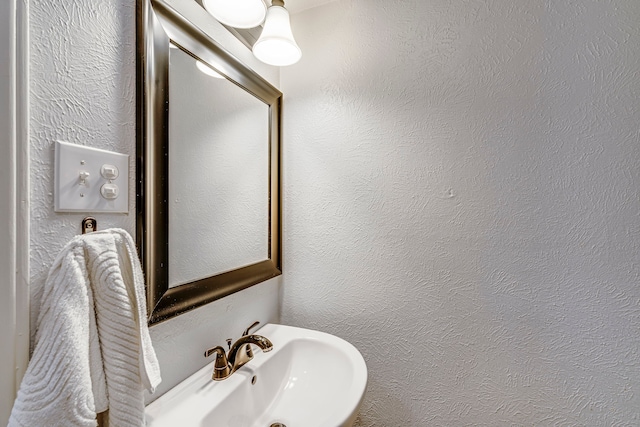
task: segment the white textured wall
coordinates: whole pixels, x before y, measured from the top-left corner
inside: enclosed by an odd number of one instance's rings
[[[53,189],[54,143],[57,139],[125,153],[131,155],[129,207],[129,215],[96,214],[99,228],[122,227],[135,234],[135,0],[30,0],[31,70],[31,257],[32,327],[35,323],[39,298],[49,268],[58,252],[68,240],[80,232],[81,214],[61,214],[53,212]],[[164,380],[156,395],[160,394],[208,362],[201,355],[208,346],[222,344],[228,336],[236,336],[254,320],[277,321],[278,312],[279,280],[272,280],[152,328],[151,332],[161,365]],[[230,50],[261,72],[271,81],[277,83],[278,73],[252,63],[247,50],[211,19],[198,21],[200,27],[208,30]],[[194,13],[195,2],[184,0],[172,0],[174,4],[188,13]]]
[[[640,426],[640,25],[640,4],[637,0],[577,1],[507,0],[344,0],[294,15],[292,27],[304,54],[300,64],[281,70],[282,87],[285,94],[285,190],[283,323],[319,329],[347,338],[361,350],[369,366],[370,382],[359,425],[382,427],[539,425]]]
[[[135,176],[135,117],[135,35],[135,2],[124,2],[68,0],[32,0],[30,6],[31,64],[31,254],[32,325],[35,326],[39,296],[49,268],[58,252],[72,237],[80,232],[80,224],[83,214],[60,214],[53,211],[54,140],[60,140],[130,154],[130,175]],[[130,180],[129,215],[96,215],[99,228],[120,227],[134,233],[135,215],[135,180]]]

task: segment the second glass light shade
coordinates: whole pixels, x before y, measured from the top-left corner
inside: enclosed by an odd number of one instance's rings
[[[264,20],[267,11],[265,3],[261,0],[203,0],[203,4],[207,11],[223,24],[237,28],[253,28],[259,26]]]
[[[272,6],[268,9],[263,30],[260,37],[253,47],[253,54],[261,61],[268,64],[278,66],[286,66],[298,62],[302,55],[301,51],[294,39],[291,28],[290,23],[289,13],[284,7],[280,6],[274,1]]]

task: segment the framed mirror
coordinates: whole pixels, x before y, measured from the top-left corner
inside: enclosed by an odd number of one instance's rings
[[[206,34],[182,16],[166,0],[138,0],[137,151],[137,243],[147,285],[147,304],[150,324],[155,324],[281,274],[281,149],[281,92],[222,48]]]

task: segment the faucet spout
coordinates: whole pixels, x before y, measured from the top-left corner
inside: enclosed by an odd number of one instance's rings
[[[252,358],[248,356],[247,348],[252,344],[257,346],[262,349],[263,352],[268,352],[273,349],[273,345],[270,340],[260,335],[253,334],[251,335],[247,335],[240,338],[233,344],[229,350],[227,358],[229,364],[232,368],[232,372],[236,370],[245,364]]]

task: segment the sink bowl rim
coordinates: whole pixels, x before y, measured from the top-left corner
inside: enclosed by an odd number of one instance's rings
[[[249,379],[257,369],[278,354],[278,348],[283,348],[297,340],[310,340],[325,343],[343,353],[349,360],[352,371],[353,379],[350,384],[348,400],[344,401],[333,411],[337,422],[336,427],[348,425],[353,422],[362,403],[368,382],[368,376],[366,364],[360,352],[349,342],[337,336],[325,332],[280,324],[267,323],[254,333],[267,337],[274,342],[274,350],[264,353],[254,347],[255,358],[249,362],[225,380],[218,382],[210,380],[212,361],[162,395],[148,405],[144,410],[150,422],[171,411],[171,407],[182,403],[195,394],[196,389],[204,387],[209,388],[211,394],[208,398],[216,397],[216,401],[220,402],[231,395]],[[219,403],[210,406],[210,410],[214,410]]]

